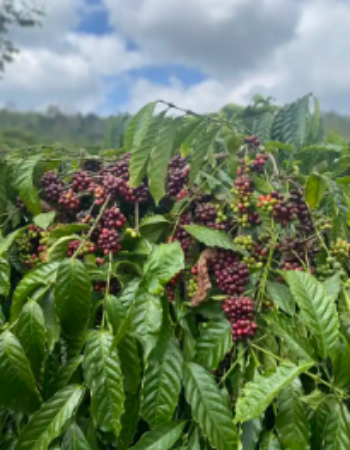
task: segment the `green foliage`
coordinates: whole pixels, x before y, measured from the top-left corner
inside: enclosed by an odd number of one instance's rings
[[[281,108],[257,94],[248,108],[227,107],[218,114],[201,116],[187,112],[179,117],[167,114],[175,105],[155,115],[156,103],[148,104],[132,118],[125,116],[112,119],[105,140],[108,149],[93,156],[75,155],[62,148],[45,146],[4,152],[0,168],[0,449],[29,450],[131,450],[324,450],[349,448],[349,424],[350,350],[348,337],[350,306],[349,276],[350,234],[349,147],[335,135],[322,143],[322,118],[317,99],[307,96]],[[50,187],[40,181],[47,171],[54,170]],[[247,131],[257,134],[259,138],[243,135]]]

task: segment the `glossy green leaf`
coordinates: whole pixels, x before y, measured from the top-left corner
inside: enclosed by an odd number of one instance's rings
[[[263,375],[258,372],[256,372],[252,381],[247,383],[243,389],[243,394],[238,400],[236,407],[236,422],[244,422],[259,417],[261,413],[263,413],[272,401],[278,396],[281,391],[287,387],[302,373],[308,370],[312,365],[312,363],[303,364],[298,366],[288,363],[278,367],[276,371],[267,375]]]
[[[132,119],[129,123],[125,133],[124,146],[126,151],[132,151],[133,147],[139,145],[143,137],[147,131],[149,125],[152,118],[153,112],[155,107],[155,103],[153,102],[144,106]]]
[[[1,256],[0,257],[0,296],[7,296],[10,290],[11,285],[10,284],[10,266],[8,261],[5,257]]]
[[[307,178],[306,189],[306,200],[311,208],[318,208],[323,198],[326,188],[326,184],[321,176],[317,174],[312,174]]]
[[[23,308],[18,319],[15,330],[15,334],[21,344],[30,363],[31,367],[36,379],[40,379],[42,366],[45,358],[46,348],[46,333],[44,315],[39,305],[33,301],[29,301]]]
[[[74,259],[67,259],[61,263],[58,269],[55,291],[56,311],[61,323],[63,330],[72,335],[80,334],[85,327],[90,314],[91,304],[91,286],[87,270],[81,261]]]
[[[242,426],[241,442],[242,446],[242,450],[255,450],[262,430],[263,428],[263,424],[261,419],[252,419],[252,420],[245,422]]]
[[[350,386],[350,344],[344,339],[338,341],[337,345],[332,358],[334,377],[334,384],[339,388],[344,389],[348,389]]]
[[[231,238],[224,232],[203,226],[195,225],[185,225],[184,227],[186,231],[194,237],[194,238],[210,247],[217,247],[225,249],[234,251],[243,255],[246,257],[247,253],[243,248],[238,246],[234,244]]]
[[[79,355],[69,360],[65,365],[61,366],[56,374],[52,384],[53,388],[53,392],[56,392],[62,389],[68,385],[73,375],[77,370],[83,361],[83,356]]]
[[[131,325],[131,329],[142,344],[144,349],[144,357],[145,361],[157,342],[162,323],[162,305],[159,297],[146,293],[145,293],[138,296],[136,302]]]
[[[336,403],[330,410],[328,414],[326,419],[325,428],[323,432],[323,441],[322,450],[346,450],[350,448],[350,414],[345,404],[341,403]]]
[[[150,158],[147,170],[150,191],[154,199],[156,204],[166,195],[165,185],[169,162],[171,157],[177,127],[179,123],[179,118],[165,123],[164,127],[160,131],[157,141],[151,151]]]
[[[280,440],[284,450],[309,450],[310,446],[310,426],[306,414],[306,410],[305,406],[300,399],[300,394],[291,384],[289,387],[282,391],[278,399],[278,413],[276,421],[276,425],[278,430]]]
[[[49,212],[40,214],[35,216],[33,219],[33,221],[36,225],[45,230],[52,224],[55,218],[56,213],[53,211]]]
[[[62,450],[92,450],[84,434],[80,428],[76,423],[72,423],[74,424],[70,425],[64,436],[62,446]]]
[[[40,199],[33,181],[35,168],[42,157],[40,153],[39,155],[30,156],[16,164],[13,174],[13,186],[19,193],[19,195],[26,206],[34,215],[41,213]]]
[[[60,435],[64,427],[74,414],[84,395],[85,389],[77,385],[70,385],[56,394],[56,395],[43,404],[40,410],[39,410],[32,415],[28,423],[24,428],[19,437],[15,450],[47,450],[51,442]]]
[[[120,359],[121,364],[122,372],[124,376],[124,383],[125,391],[133,393],[137,392],[139,387],[141,375],[141,362],[139,354],[139,347],[137,339],[128,331],[118,345],[118,351]]]
[[[17,338],[9,331],[6,331],[0,335],[0,405],[7,407],[19,412],[29,413],[34,411],[39,405],[40,401],[40,397],[29,362],[21,345]]]
[[[148,432],[144,434],[140,440],[131,450],[168,450],[172,448],[175,443],[180,437],[186,422],[182,421],[174,421],[162,425],[153,430]]]
[[[218,450],[229,450],[237,448],[238,437],[236,428],[232,421],[231,412],[227,406],[216,383],[211,375],[202,367],[192,362],[184,363],[184,378],[185,394],[187,402],[191,405],[192,414],[195,420],[200,426],[203,433],[208,439],[212,447]]]
[[[14,292],[12,301],[11,312],[11,322],[14,322],[16,320],[29,296],[31,296],[33,292],[41,286],[50,286],[56,278],[56,272],[58,268],[58,263],[51,263],[49,264],[42,264],[37,268],[30,271],[23,277],[17,286]]]
[[[20,228],[8,234],[4,237],[0,234],[0,255],[2,255],[10,249],[16,239],[22,234],[25,229],[25,226],[24,228]]]
[[[196,347],[196,352],[195,361],[204,367],[208,370],[213,370],[218,368],[219,364],[224,358],[231,348],[233,344],[231,330],[232,327],[230,323],[227,319],[206,322],[205,327],[202,327],[200,336],[199,336]]]
[[[262,440],[260,450],[282,450],[281,444],[276,436],[273,432],[269,432],[264,435],[264,436]]]
[[[179,346],[175,340],[169,340],[164,353],[160,359],[151,357],[146,367],[142,387],[141,398],[142,396],[141,415],[149,424],[152,428],[171,420],[178,402],[181,387],[183,358]]]
[[[170,280],[184,268],[184,254],[178,241],[168,244],[161,244],[155,248],[149,257],[144,267],[144,274],[148,287],[149,292],[154,293],[161,293],[164,286]]]
[[[295,301],[291,293],[290,289],[286,286],[280,283],[275,282],[267,281],[266,285],[266,289],[268,294],[273,302],[281,309],[290,315],[295,315]]]
[[[272,332],[281,339],[284,345],[291,353],[295,358],[306,361],[315,359],[315,353],[311,343],[307,338],[301,335],[296,320],[283,315],[279,313],[272,313],[266,317]]]
[[[90,336],[85,353],[84,364],[84,371],[86,382],[90,389],[91,393],[91,412],[94,419],[102,430],[106,432],[113,432],[117,437],[121,428],[120,419],[123,413],[124,409],[125,394],[123,388],[123,380],[119,358],[117,351],[110,351],[113,338],[109,333],[101,331],[95,331]]]
[[[206,157],[209,152],[210,148],[213,144],[216,137],[222,125],[213,124],[200,134],[199,135],[194,143],[192,152],[191,156],[190,173],[190,179],[192,184],[194,182],[204,162]]]
[[[318,350],[321,357],[325,358],[335,350],[338,338],[339,323],[338,316],[334,299],[330,297],[322,284],[309,274],[303,272],[293,271],[286,271],[284,275],[289,285],[293,295],[301,311],[301,313],[307,327],[313,332],[318,344]]]
[[[44,318],[45,325],[47,338],[47,342],[50,353],[58,341],[60,337],[60,324],[55,312],[55,303],[53,293],[50,289],[40,300],[40,304]]]
[[[117,446],[118,450],[127,450],[132,444],[137,430],[137,426],[139,419],[140,397],[139,393],[132,393],[128,392],[126,396],[125,405],[125,409],[124,413],[121,418],[121,424],[122,428],[117,441]]]

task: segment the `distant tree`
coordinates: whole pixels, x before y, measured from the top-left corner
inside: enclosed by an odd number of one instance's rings
[[[35,6],[32,0],[0,0],[0,75],[4,71],[6,64],[11,62],[15,53],[17,53],[19,50],[9,37],[9,33],[11,26],[32,27],[39,24],[43,11]]]

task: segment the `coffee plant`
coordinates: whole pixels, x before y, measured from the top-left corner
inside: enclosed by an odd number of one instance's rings
[[[160,102],[146,105],[128,123],[120,148],[95,155],[77,154],[58,147],[15,149],[0,160],[0,449],[29,450],[130,450],[260,450],[348,450],[350,446],[350,307],[349,256],[350,150],[318,142],[318,110],[311,111],[305,97],[287,115],[278,111],[273,123],[274,136],[279,125],[285,138],[272,141],[243,129],[239,121],[219,115],[202,116],[167,103],[165,109],[155,113]],[[317,164],[310,167],[310,151],[315,159],[325,160],[336,153],[328,166]],[[170,115],[175,108],[182,114]]]

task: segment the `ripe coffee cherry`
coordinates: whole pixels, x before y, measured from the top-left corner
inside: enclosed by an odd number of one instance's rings
[[[232,329],[232,336],[234,341],[238,341],[247,339],[254,336],[258,328],[256,323],[250,320],[242,319],[234,323]]]
[[[41,180],[41,185],[42,185],[45,197],[49,202],[54,203],[58,202],[62,194],[64,185],[57,175],[55,171],[47,171],[43,176]]]
[[[177,196],[185,187],[188,182],[189,168],[186,159],[181,158],[181,156],[177,155],[170,161],[168,169],[168,173],[166,185],[166,191],[169,196]]]
[[[122,228],[126,222],[126,218],[119,208],[115,206],[105,210],[102,217],[102,223],[103,227],[108,228]]]
[[[75,192],[71,189],[69,189],[69,190],[61,194],[60,198],[59,199],[59,203],[65,210],[70,211],[77,211],[80,207],[80,201]]]
[[[252,301],[249,297],[242,296],[238,297],[231,297],[225,300],[226,301],[222,304],[222,308],[232,325],[232,336],[234,341],[244,340],[249,337],[253,337],[257,330],[257,325],[253,321],[255,313],[255,309],[254,305]]]
[[[118,233],[115,229],[111,229],[103,228],[98,238],[98,248],[102,250],[103,250],[104,254],[108,254],[110,252],[114,254],[121,250],[120,239],[120,237]]]
[[[74,240],[69,242],[67,252],[67,256],[70,257],[74,255],[75,253],[79,248],[81,244],[81,240]],[[88,241],[84,244],[84,245],[79,251],[78,256],[83,256],[89,253],[94,253],[96,249],[94,244]]]
[[[230,251],[220,250],[211,262],[211,267],[217,283],[220,290],[229,295],[241,294],[249,280],[249,276],[250,272],[246,264],[240,261],[238,255]]]
[[[179,224],[177,228],[173,238],[168,238],[168,242],[176,241],[180,241],[179,242],[183,251],[186,252],[190,247],[193,241],[191,235],[185,230],[183,226],[191,224],[191,218],[189,214],[183,214],[180,219]]]
[[[125,180],[129,180],[129,169],[131,157],[131,153],[127,153],[121,157],[115,164],[108,168],[108,171],[115,176],[119,178],[121,178]]]
[[[77,192],[80,192],[88,189],[91,183],[91,180],[87,173],[81,170],[78,170],[75,174],[73,178],[73,190]]]

